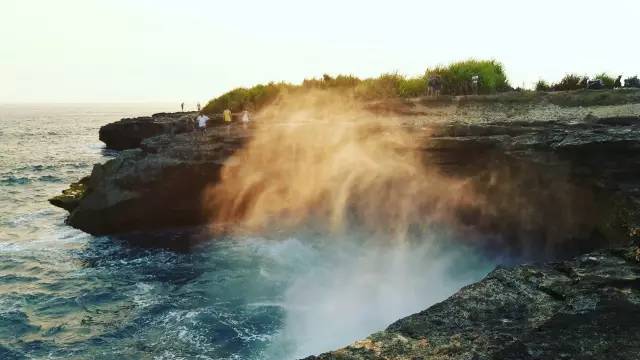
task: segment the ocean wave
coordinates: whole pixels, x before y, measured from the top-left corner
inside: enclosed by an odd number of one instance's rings
[[[33,282],[40,280],[36,277],[26,276],[24,276],[13,274],[8,274],[6,275],[0,275],[0,285],[11,284],[16,283]]]
[[[59,177],[51,175],[43,175],[45,176],[41,176],[37,179],[40,181],[47,182],[52,182],[57,183],[64,182],[62,181],[64,180]]]
[[[6,312],[0,312],[0,338],[5,339],[15,339],[27,333],[38,331],[40,328],[31,324],[27,315],[21,311],[13,310]]]
[[[28,178],[23,176],[6,176],[0,179],[0,184],[9,186],[13,186],[30,184],[31,182],[32,181]]]

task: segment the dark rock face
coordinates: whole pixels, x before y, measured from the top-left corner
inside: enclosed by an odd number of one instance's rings
[[[467,123],[434,124],[425,129],[414,128],[410,130],[424,135],[422,150],[426,161],[449,176],[469,178],[495,207],[489,212],[459,214],[471,228],[484,232],[500,234],[511,239],[534,237],[539,240],[534,245],[542,249],[545,242],[558,244],[556,233],[571,239],[585,251],[604,245],[613,245],[602,239],[615,238],[614,245],[627,239],[635,209],[640,202],[640,121],[635,117],[600,118],[591,117],[575,121]],[[203,136],[196,132],[170,133],[143,140],[138,149],[124,151],[116,158],[102,165],[96,165],[81,191],[67,190],[67,194],[51,200],[53,204],[70,210],[69,224],[96,235],[205,223],[207,219],[202,212],[201,196],[204,188],[217,181],[222,163],[250,136],[250,132],[234,126],[228,134],[226,128],[214,126]],[[523,208],[521,216],[514,216],[513,208]],[[617,194],[620,201],[609,201],[609,194]],[[601,201],[598,192],[606,192],[605,201]],[[493,245],[504,247],[508,245],[496,240]],[[531,218],[541,219],[538,223],[531,225]],[[568,212],[571,216],[562,223],[563,218]]]
[[[109,149],[120,150],[129,149],[139,147],[141,143],[144,139],[162,134],[177,134],[193,130],[193,119],[196,113],[158,113],[150,117],[126,118],[116,122],[108,124],[100,128],[99,133],[99,139],[104,142]]]
[[[466,287],[448,299],[421,312],[407,317],[392,324],[385,330],[340,350],[306,359],[513,359],[637,359],[640,352],[640,264],[634,259],[633,248],[595,251],[570,261],[552,263],[540,266],[527,265],[510,268],[499,267],[479,282]]]
[[[87,185],[89,181],[89,177],[87,176],[78,181],[79,182],[72,183],[68,189],[63,190],[62,194],[49,199],[49,202],[53,205],[64,209],[70,212],[74,210],[79,204],[86,190]]]
[[[228,156],[244,141],[245,133],[238,129],[227,136],[222,137],[216,129],[211,129],[205,136],[200,133],[191,132],[174,135],[161,135],[142,141],[141,148],[123,151],[115,158],[105,163],[95,165],[83,192],[74,193],[77,197],[66,200],[74,205],[66,208],[71,211],[67,221],[72,226],[93,234],[123,233],[128,231],[157,229],[199,224],[207,222],[201,206],[202,192],[206,186],[215,183],[218,179],[220,168]],[[51,202],[58,205],[56,201]]]

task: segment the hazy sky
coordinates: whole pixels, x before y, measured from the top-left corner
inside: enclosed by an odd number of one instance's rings
[[[203,102],[232,88],[273,80],[299,82],[306,77],[343,73],[365,77],[396,71],[408,75],[422,74],[426,67],[471,57],[494,58],[503,62],[513,85],[531,84],[542,77],[555,80],[567,72],[592,73],[604,71],[629,75],[640,72],[637,20],[640,13],[640,0],[587,1],[533,0],[408,1],[286,0],[251,1],[231,0],[218,1],[192,0],[0,0],[0,102],[85,102],[148,101]]]

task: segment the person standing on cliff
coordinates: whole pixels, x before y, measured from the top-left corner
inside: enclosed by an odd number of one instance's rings
[[[223,112],[223,119],[224,121],[227,125],[227,135],[231,134],[230,133],[231,124],[232,120],[232,115],[230,110],[229,109],[225,109]]]
[[[209,117],[203,114],[199,114],[197,118],[196,117],[197,127],[200,133],[204,134],[206,131],[207,123],[209,119]]]
[[[184,102],[182,102],[181,105],[181,111],[184,112]]]
[[[225,123],[230,124],[232,121],[232,115],[230,110],[229,109],[225,109],[223,112],[223,118]]]
[[[479,83],[480,79],[478,74],[474,75],[471,78],[472,91],[473,95],[478,95],[480,82]]]
[[[244,129],[246,130],[250,121],[249,115],[249,111],[245,109],[242,113],[241,120]]]

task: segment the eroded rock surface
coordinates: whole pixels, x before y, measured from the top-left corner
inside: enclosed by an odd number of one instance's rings
[[[139,148],[126,150],[120,153],[117,157],[102,164],[96,164],[89,178],[84,181],[82,192],[67,190],[66,194],[51,200],[54,205],[72,204],[65,207],[70,213],[67,222],[71,225],[92,234],[124,233],[130,231],[158,229],[206,223],[205,215],[202,210],[202,191],[209,185],[215,183],[218,179],[220,168],[229,155],[238,148],[248,135],[244,130],[238,128],[228,133],[213,127],[205,135],[194,132],[161,135],[144,140]],[[65,203],[58,201],[59,197],[64,197]]]
[[[539,266],[524,265],[511,268],[499,267],[478,283],[465,287],[448,299],[421,312],[407,317],[392,324],[385,330],[337,351],[307,358],[309,360],[420,359],[614,359],[637,359],[640,352],[640,265],[635,258],[632,247],[598,251],[581,256],[571,261],[557,262]]]
[[[161,113],[155,114],[149,117],[126,118],[116,122],[108,124],[100,128],[99,133],[99,139],[105,143],[107,148],[117,150],[129,149],[139,147],[143,140],[155,136],[163,134],[177,134],[193,130],[193,119],[196,113],[190,112],[185,113]]]
[[[555,203],[555,209],[571,205],[572,211],[585,212],[578,234],[566,233],[566,237],[603,238],[617,232],[627,233],[635,220],[640,197],[640,122],[635,107],[627,105],[607,110],[616,116],[594,116],[593,112],[607,115],[600,109],[568,109],[564,116],[588,114],[582,118],[561,117],[548,121],[532,121],[510,120],[497,116],[498,120],[489,123],[483,116],[485,110],[462,109],[466,117],[459,114],[447,121],[448,115],[441,115],[437,121],[428,121],[418,112],[413,115],[404,114],[389,121],[401,121],[422,139],[420,149],[429,165],[452,177],[468,178],[477,183],[480,192],[500,195],[489,200],[496,205],[493,213],[466,214],[471,226],[484,231],[504,232],[510,236],[523,230],[536,237],[548,229],[527,228],[524,220],[505,221],[514,208],[525,208],[522,213],[528,212],[541,221],[539,227],[563,214],[547,210],[548,204]],[[226,127],[212,126],[205,137],[174,124],[188,124],[189,115],[170,117],[174,131],[162,130],[160,135],[140,140],[139,148],[124,151],[114,159],[96,167],[79,192],[71,188],[62,196],[52,199],[52,203],[70,211],[69,224],[90,233],[103,234],[162,228],[205,223],[208,219],[202,213],[201,194],[206,186],[216,182],[219,169],[229,156],[239,148],[251,132],[234,125],[229,133]],[[617,195],[620,200],[602,202],[600,192]],[[158,125],[164,115],[140,120]],[[508,200],[518,197],[519,203],[516,207]],[[551,230],[556,233],[566,231],[566,226]],[[131,120],[114,123],[121,127]]]

